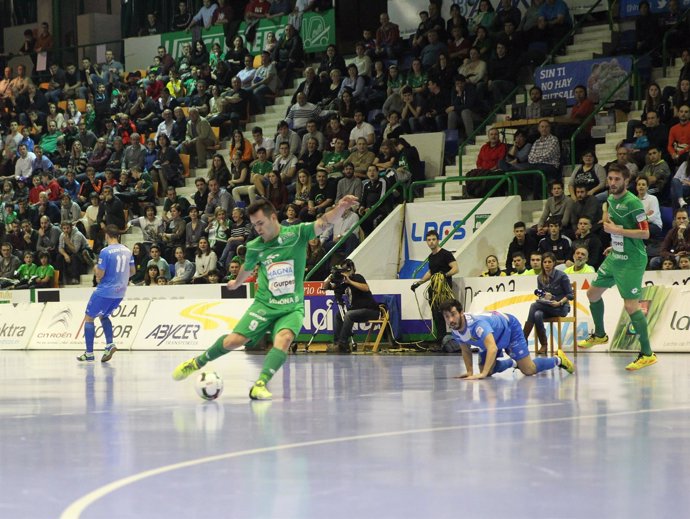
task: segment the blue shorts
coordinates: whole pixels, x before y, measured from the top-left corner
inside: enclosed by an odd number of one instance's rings
[[[100,317],[98,318],[109,317],[112,313],[119,305],[123,298],[107,298],[99,296],[95,293],[91,295],[85,312],[89,317],[93,318]]]
[[[510,331],[510,342],[508,346],[501,347],[499,344],[499,351],[497,356],[501,356],[501,350],[505,351],[508,356],[514,360],[517,361],[530,356],[528,345],[524,335],[522,327],[519,321],[513,315],[509,315]],[[484,348],[479,355],[479,362],[481,366],[485,363],[486,351]]]

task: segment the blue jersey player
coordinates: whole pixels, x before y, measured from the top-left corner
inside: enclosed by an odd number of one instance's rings
[[[98,285],[87,304],[84,321],[84,334],[86,345],[86,352],[76,359],[80,361],[94,361],[93,347],[95,334],[95,326],[94,321],[97,316],[100,320],[107,344],[100,362],[106,362],[110,360],[117,349],[113,342],[113,328],[109,317],[119,305],[125,294],[130,278],[135,272],[135,264],[130,250],[125,246],[119,243],[120,230],[112,224],[105,227],[105,234],[107,246],[100,251],[97,265],[93,268]]]
[[[440,305],[443,316],[454,337],[460,344],[466,371],[461,377],[470,380],[483,379],[507,369],[516,367],[525,375],[531,375],[560,366],[570,373],[574,373],[574,365],[560,348],[556,357],[531,359],[528,347],[520,322],[512,315],[499,312],[491,312],[474,314],[464,313],[460,301],[454,300]],[[479,374],[474,375],[473,368],[471,346],[479,347]],[[509,358],[498,358],[502,350]]]

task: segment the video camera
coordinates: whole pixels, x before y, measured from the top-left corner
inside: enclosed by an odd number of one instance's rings
[[[335,285],[339,285],[343,283],[345,279],[343,273],[349,271],[350,269],[349,267],[342,265],[336,265],[330,268],[330,272],[331,282]]]
[[[330,275],[331,281],[333,285],[338,285],[342,284],[345,280],[343,273],[351,271],[354,271],[354,263],[350,260],[345,260],[342,264],[338,265],[334,265],[330,270]]]

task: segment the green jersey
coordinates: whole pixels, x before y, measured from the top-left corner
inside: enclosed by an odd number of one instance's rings
[[[42,279],[46,277],[50,279],[54,276],[55,269],[51,264],[45,265],[39,264],[37,267],[35,275],[36,275],[38,279]]]
[[[641,222],[647,222],[647,217],[644,207],[640,199],[629,191],[622,197],[617,199],[610,195],[607,201],[609,217],[613,223],[621,226],[626,229],[638,229]],[[625,237],[617,234],[611,234],[612,259],[635,263],[636,265],[643,264],[646,266],[647,260],[647,255],[644,240]]]
[[[28,264],[24,262],[17,271],[17,275],[18,279],[23,280],[27,280],[36,274],[38,266],[33,263]]]
[[[305,223],[288,227],[281,226],[279,236],[268,242],[264,242],[260,236],[248,243],[244,267],[244,271],[250,271],[259,263],[258,282],[258,289],[255,296],[256,301],[262,303],[268,307],[284,309],[289,307],[302,308],[304,299],[304,281],[308,240],[315,238],[314,223]]]
[[[265,175],[273,170],[273,163],[270,161],[266,161],[262,162],[258,161],[254,163],[251,169],[251,173]]]

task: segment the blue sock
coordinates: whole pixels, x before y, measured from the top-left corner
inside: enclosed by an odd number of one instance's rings
[[[111,320],[107,317],[101,317],[101,323],[106,341],[106,345],[109,345],[113,343],[113,329]]]
[[[496,360],[494,368],[493,373],[499,373],[513,367],[513,360],[511,359],[500,359]]]
[[[93,321],[89,322],[85,322],[84,327],[84,334],[86,345],[86,353],[93,353],[93,349],[95,333],[95,325]]]
[[[546,358],[541,357],[533,359],[533,360],[537,370],[537,373],[555,368],[557,366],[557,362],[556,357],[552,357]]]

